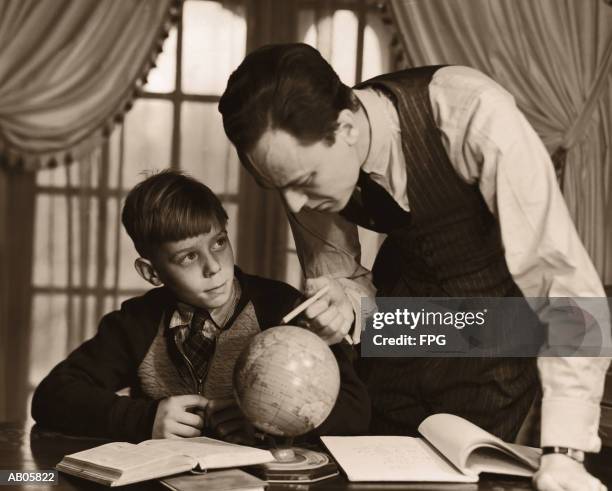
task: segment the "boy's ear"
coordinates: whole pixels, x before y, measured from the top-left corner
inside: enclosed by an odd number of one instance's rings
[[[163,284],[151,262],[144,258],[140,257],[135,260],[134,266],[136,270],[141,277],[148,282],[154,286],[160,286]]]
[[[336,132],[336,137],[341,137],[351,146],[357,144],[360,134],[359,128],[357,126],[356,115],[357,114],[348,109],[344,109],[339,112],[337,120],[338,126]]]

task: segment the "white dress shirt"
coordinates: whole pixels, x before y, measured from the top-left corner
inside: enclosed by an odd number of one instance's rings
[[[515,104],[513,97],[493,80],[472,68],[452,66],[436,70],[429,86],[430,101],[444,147],[457,174],[468,183],[477,183],[489,209],[499,220],[507,265],[516,284],[526,297],[605,297],[603,287],[594,267],[579,238],[560,191],[549,155],[540,139]],[[565,446],[587,451],[599,451],[601,444],[598,434],[600,403],[609,358],[539,357],[538,364],[543,390],[541,446]],[[339,279],[352,302],[359,327],[360,297],[376,294],[368,270],[360,265],[360,249],[357,227],[336,214],[327,214],[310,210],[303,210],[289,217],[299,255],[306,277],[329,275]],[[405,210],[410,210],[407,193],[407,179],[398,115],[392,101],[374,89],[354,90],[366,112],[371,126],[371,142],[369,154],[362,168],[379,184],[384,187]],[[607,309],[604,318],[598,319],[601,325],[610,326]],[[359,342],[360,332],[357,328],[353,340]]]

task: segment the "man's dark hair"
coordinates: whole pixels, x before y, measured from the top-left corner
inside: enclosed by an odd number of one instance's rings
[[[177,171],[165,170],[150,176],[138,184],[128,193],[122,212],[122,222],[136,249],[142,257],[148,257],[153,248],[169,241],[177,241],[209,232],[214,222],[222,227],[226,227],[228,216],[220,201],[210,188],[198,181]]]
[[[296,138],[304,145],[320,141],[334,144],[338,113],[344,109],[357,110],[358,104],[349,87],[342,83],[333,69],[317,50],[306,44],[289,44],[267,45],[251,52],[231,75],[225,91],[220,100],[219,111],[222,115],[225,132],[240,154],[250,152],[267,129],[282,129]]]

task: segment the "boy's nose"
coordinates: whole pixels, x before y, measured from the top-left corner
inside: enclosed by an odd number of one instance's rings
[[[218,261],[213,257],[209,257],[207,261],[205,262],[203,270],[203,273],[205,277],[210,277],[214,275],[220,271],[221,267]]]
[[[308,197],[302,192],[291,189],[282,190],[282,194],[288,206],[292,213],[297,213],[305,206],[308,201]]]

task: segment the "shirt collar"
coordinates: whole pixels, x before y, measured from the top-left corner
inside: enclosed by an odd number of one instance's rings
[[[236,277],[234,277],[232,291],[228,301],[223,306],[208,311],[214,323],[219,329],[223,329],[224,325],[232,316],[237,306],[241,291],[239,283]],[[170,319],[168,327],[171,329],[182,327],[187,327],[190,325],[194,315],[195,307],[185,303],[177,301],[175,309]]]
[[[354,93],[359,100],[366,113],[370,126],[370,149],[367,157],[361,168],[368,173],[374,173],[383,176],[387,174],[387,169],[389,165],[389,159],[385,157],[389,155],[393,140],[393,134],[400,131],[397,112],[391,100],[380,92],[372,88],[366,88],[364,89],[353,89]]]

